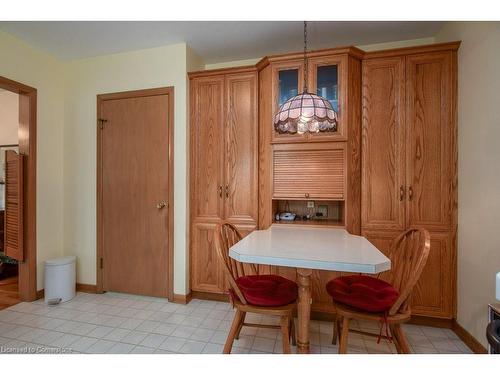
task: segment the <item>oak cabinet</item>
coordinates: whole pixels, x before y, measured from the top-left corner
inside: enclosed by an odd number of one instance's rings
[[[450,233],[436,232],[430,232],[431,240],[431,246],[429,256],[421,276],[413,291],[411,306],[413,315],[429,316],[443,318],[450,318],[453,314],[454,293],[455,261],[452,244],[453,244],[452,238]],[[363,231],[363,235],[381,251],[388,257],[391,258],[391,242],[404,231],[378,231]],[[391,271],[381,273],[380,278],[384,280],[390,281]]]
[[[454,115],[455,108],[456,68],[456,50],[375,58],[363,61],[362,74],[363,83],[362,94],[363,109],[362,132],[362,232],[379,248],[389,252],[390,241],[405,230],[414,227],[424,227],[431,233],[431,249],[427,264],[415,289],[412,299],[412,309],[414,314],[451,319],[454,315],[455,292],[456,212],[456,123]]]
[[[223,199],[213,199],[220,196],[220,187],[224,178],[223,159],[220,151],[224,146],[224,138],[222,137],[224,121],[224,76],[202,77],[191,82],[192,97],[191,128],[191,177],[192,197],[196,197],[196,201],[192,208],[195,220],[204,221],[221,219],[223,215]]]
[[[276,113],[280,106],[290,98],[302,92],[304,88],[304,74],[307,74],[308,84],[308,91],[327,98],[339,115],[337,131],[312,134],[307,133],[301,134],[281,134],[273,131],[271,138],[273,143],[282,143],[328,141],[346,140],[345,121],[343,114],[346,109],[348,92],[348,78],[347,74],[348,55],[327,55],[308,58],[308,71],[305,72],[303,58],[295,58],[290,60],[271,63],[272,113]]]
[[[423,271],[419,281],[414,288],[411,303],[413,315],[418,315],[448,318],[453,316],[454,302],[454,293],[455,265],[452,243],[452,234],[445,232],[431,232],[431,247],[427,263]]]
[[[276,145],[273,150],[273,199],[343,200],[345,187],[345,143],[322,144],[318,146],[314,144],[307,144],[291,147],[287,145]]]
[[[273,115],[278,111],[279,107],[289,99],[303,91],[304,73],[304,66],[302,58],[289,61],[272,63],[271,68],[271,74],[269,78],[271,81],[271,94],[269,97],[269,92],[265,92],[266,100],[271,100],[271,112],[266,122],[273,130],[271,133],[271,143],[277,143],[282,142],[286,143],[291,142],[307,142],[307,134],[282,134],[274,131],[273,118]]]
[[[416,226],[425,227],[431,233],[431,251],[426,265],[412,296],[412,314],[449,319],[455,317],[456,291],[457,176],[456,90],[457,86],[457,51],[459,43],[384,51],[364,52],[352,47],[310,52],[306,69],[301,53],[265,57],[255,67],[223,69],[190,74],[190,237],[191,290],[221,294],[228,285],[215,254],[213,235],[216,225],[225,219],[231,221],[244,236],[257,228],[268,229],[276,212],[293,211],[310,200],[320,201],[321,205],[338,208],[341,218],[330,226],[341,226],[353,234],[362,234],[390,258],[391,242],[406,229]],[[308,90],[327,98],[338,112],[339,122],[337,132],[313,134],[279,134],[274,130],[273,117],[280,105],[303,90],[305,74],[308,78]],[[341,273],[314,270],[311,277],[312,307],[314,311],[332,311],[332,305],[324,284]],[[295,281],[296,269],[286,267],[258,266],[261,271],[275,273]],[[306,222],[298,225],[315,225],[312,221]],[[390,272],[379,276],[386,280]]]
[[[430,231],[449,230],[452,225],[455,169],[454,159],[455,125],[452,120],[454,106],[452,100],[452,52],[368,60],[363,63],[362,179],[362,227],[366,229],[396,230],[414,226],[423,226]]]
[[[214,247],[214,231],[218,222],[213,223],[196,223],[191,226],[191,286],[192,290],[217,293],[221,291],[222,277],[222,269]]]
[[[302,53],[266,57],[257,65],[259,72],[259,228],[266,229],[271,225],[276,213],[276,200],[310,200],[342,202],[342,217],[340,221],[347,230],[355,234],[360,234],[361,176],[361,51],[353,47],[313,52],[309,54],[306,69]],[[281,134],[274,129],[273,116],[281,104],[290,97],[302,91],[304,86],[304,75],[308,76],[308,91],[325,96],[338,112],[339,118],[337,131],[311,134]]]
[[[190,77],[190,152],[191,157],[190,174],[190,190],[191,230],[190,239],[191,287],[193,291],[221,293],[225,290],[225,279],[216,254],[213,241],[214,232],[216,225],[225,219],[236,225],[245,235],[256,228],[258,219],[258,149],[257,98],[257,74],[255,69],[239,71],[228,70],[222,74],[197,74]]]
[[[405,92],[404,83],[405,69],[404,57],[396,57],[363,61],[362,76],[362,108],[363,112],[362,121],[362,227],[367,229],[404,230],[405,224],[405,145],[404,110]]]
[[[453,161],[452,145],[456,143],[452,120],[454,107],[452,103],[452,52],[445,52],[410,56],[406,57],[406,114],[407,148],[406,152],[407,158],[406,166],[408,191],[408,225],[413,226],[419,225],[425,227],[429,230],[448,230],[452,223],[453,188],[452,184],[455,167]]]
[[[348,99],[348,81],[347,68],[349,59],[347,55],[331,56],[311,57],[308,61],[308,65],[309,91],[325,98],[329,100],[333,108],[338,113],[338,123],[336,132],[322,132],[308,135],[310,141],[339,141],[347,139],[346,128],[346,122],[347,116],[343,115],[347,109]]]
[[[225,146],[225,157],[224,164],[225,174],[224,193],[225,197],[224,204],[225,209],[224,218],[236,224],[243,223],[256,225],[258,218],[258,188],[257,184],[258,178],[258,136],[257,113],[257,76],[255,72],[243,74],[227,74],[225,80],[225,91],[226,117],[224,134]]]

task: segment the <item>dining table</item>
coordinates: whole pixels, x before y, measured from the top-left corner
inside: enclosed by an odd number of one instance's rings
[[[322,270],[370,274],[377,274],[391,269],[391,261],[369,241],[365,237],[351,234],[343,228],[328,228],[302,226],[291,224],[273,224],[267,229],[253,231],[229,249],[230,257],[242,263],[250,263],[262,265],[291,267],[296,268],[298,289],[297,312],[298,321],[297,330],[297,353],[309,353],[309,326],[311,310],[311,275],[313,270]]]

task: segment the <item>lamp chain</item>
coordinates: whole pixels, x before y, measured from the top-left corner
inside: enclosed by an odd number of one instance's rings
[[[307,92],[308,90],[308,80],[307,82],[308,70],[307,51],[307,21],[304,21],[304,69],[303,73],[304,79],[304,90],[302,91]]]

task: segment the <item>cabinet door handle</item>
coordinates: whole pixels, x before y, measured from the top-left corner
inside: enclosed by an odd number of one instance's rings
[[[219,185],[218,190],[219,197],[222,198],[222,192],[223,190],[222,185]]]
[[[309,196],[309,193],[305,193],[305,198],[309,198],[310,194]]]
[[[226,198],[229,198],[229,187],[227,184],[225,187],[225,194]]]
[[[408,197],[410,201],[412,200],[413,196],[413,190],[411,186],[410,185],[408,192]]]
[[[405,196],[405,189],[403,185],[401,185],[400,188],[400,197],[399,195],[400,201],[403,201]]]

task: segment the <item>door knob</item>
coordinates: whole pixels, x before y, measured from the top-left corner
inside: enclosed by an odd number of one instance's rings
[[[161,209],[167,206],[167,202],[163,201],[160,202],[155,206],[159,209]]]

